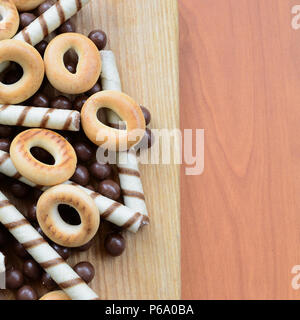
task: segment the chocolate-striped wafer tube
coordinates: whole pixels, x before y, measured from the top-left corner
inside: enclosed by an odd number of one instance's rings
[[[75,14],[84,6],[91,0],[59,0],[51,7],[35,20],[15,36],[14,39],[24,41],[34,46],[44,39],[47,36]]]
[[[28,252],[66,293],[72,300],[91,300],[98,299],[97,295],[75,272],[61,257],[44,239],[16,208],[12,205],[4,194],[0,191],[0,221],[9,231],[24,247]]]
[[[142,183],[136,154],[132,149],[127,152],[119,152],[117,158],[117,164],[119,173],[120,185],[121,187],[125,205],[130,208],[145,215],[148,215]],[[114,54],[112,51],[104,50],[100,52],[102,60],[102,66],[101,81],[103,90],[113,90],[122,91],[121,83],[119,74]],[[114,113],[108,112],[107,116],[109,124],[117,127],[121,119]]]
[[[12,125],[28,127],[33,127],[53,129],[60,130],[79,131],[80,127],[80,114],[78,111],[49,108],[43,108],[26,106],[8,105],[0,105],[0,124],[7,125]]]
[[[143,226],[149,223],[149,219],[145,216],[140,213],[121,204],[115,201],[101,195],[88,189],[78,185],[70,181],[67,181],[66,184],[76,185],[88,193],[94,200],[102,218],[118,226],[134,233],[135,233]],[[4,174],[8,176],[16,179],[32,187],[36,187],[46,191],[47,187],[38,186],[33,183],[20,175],[17,171],[13,163],[10,158],[9,153],[0,150],[0,173]]]
[[[66,184],[71,184],[77,186],[89,194],[93,198],[100,213],[101,218],[102,218],[122,228],[135,233],[143,226],[149,224],[149,220],[148,217],[132,209],[125,206],[120,203],[103,196],[101,194],[94,192],[89,189],[85,188],[70,181],[67,181]]]

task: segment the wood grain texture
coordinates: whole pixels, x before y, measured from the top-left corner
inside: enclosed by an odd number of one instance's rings
[[[300,292],[293,290],[291,283],[292,277],[291,270],[294,265],[300,264],[300,125],[300,32],[291,28],[291,8],[300,1],[262,0],[186,0],[180,2],[180,40],[181,114],[182,128],[205,128],[205,170],[201,177],[182,177],[182,298],[215,299],[300,299]]]
[[[98,28],[102,29],[107,33],[109,40],[108,48],[115,52],[120,72],[124,92],[135,98],[139,103],[149,107],[152,113],[151,128],[172,128],[179,127],[178,63],[178,19],[177,2],[173,0],[93,0],[76,16],[79,31],[86,35],[92,30]],[[79,261],[87,260],[93,263],[96,268],[96,278],[92,281],[91,286],[103,299],[180,299],[180,277],[179,190],[179,168],[174,165],[142,165],[141,173],[151,224],[135,235],[126,232],[127,248],[122,257],[112,258],[103,252],[103,237],[101,233],[97,235],[93,246],[87,253],[75,254],[68,260],[72,266]]]

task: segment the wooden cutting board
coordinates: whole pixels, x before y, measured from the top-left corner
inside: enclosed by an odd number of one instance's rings
[[[178,16],[176,0],[93,0],[76,16],[78,31],[86,35],[93,29],[100,28],[106,32],[109,40],[107,48],[113,50],[118,62],[124,92],[135,98],[139,103],[148,107],[152,113],[151,128],[179,128],[178,59]],[[126,232],[127,248],[122,257],[112,258],[104,252],[101,232],[96,236],[94,246],[87,252],[72,255],[68,262],[73,265],[80,261],[88,260],[96,267],[96,276],[90,286],[99,294],[102,299],[180,299],[180,265],[179,168],[174,165],[142,165],[141,170],[142,178],[151,224],[135,235]],[[0,299],[10,299],[14,296],[7,291],[1,291]],[[39,294],[43,293],[39,287]]]

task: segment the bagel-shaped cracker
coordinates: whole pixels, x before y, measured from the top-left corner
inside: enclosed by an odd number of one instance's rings
[[[45,186],[53,186],[64,182],[70,178],[74,173],[76,168],[77,160],[76,154],[73,148],[67,140],[55,132],[44,129],[30,129],[20,133],[20,134],[15,137],[10,146],[10,153],[11,159],[19,173],[26,178],[38,185]],[[30,149],[34,147],[39,147],[44,149],[52,155],[55,161],[54,165],[49,165],[41,162],[32,156]]]
[[[41,228],[48,238],[60,245],[67,247],[78,247],[84,245],[93,238],[99,228],[100,218],[99,212],[93,199],[84,191],[75,186],[63,184],[51,188],[42,194],[37,203],[37,219]],[[68,205],[74,208],[79,214],[81,222],[79,225],[72,225],[65,222],[61,217],[58,208],[60,204]]]
[[[99,52],[95,44],[88,37],[75,33],[64,33],[54,38],[49,44],[45,52],[44,58],[47,77],[52,86],[63,93],[74,94],[84,93],[92,88],[99,78],[101,71],[101,60]],[[64,54],[70,49],[74,49],[78,56],[78,61],[76,73],[72,73],[65,67],[64,60]]]
[[[63,291],[61,290],[56,290],[58,291],[53,291],[46,294],[39,299],[40,300],[71,300],[69,296]]]
[[[19,15],[16,7],[13,1],[11,0],[3,0],[1,1],[0,2],[0,15],[2,18],[0,21],[0,40],[9,39],[13,37],[16,33],[18,29],[19,25]]]
[[[38,7],[41,3],[45,2],[45,0],[13,0],[16,6],[19,11],[30,11]]]

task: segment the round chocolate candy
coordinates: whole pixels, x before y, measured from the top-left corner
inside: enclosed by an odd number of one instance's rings
[[[19,15],[20,21],[20,26],[22,29],[26,27],[37,18],[33,13],[28,13],[24,12]]]
[[[5,243],[6,245],[9,239],[9,235],[6,229],[3,228],[5,227],[0,226],[0,247],[5,245]]]
[[[81,162],[85,162],[90,161],[93,155],[93,150],[91,146],[84,142],[78,142],[73,145],[75,146],[73,146],[77,156],[78,160],[83,161]]]
[[[48,42],[44,40],[42,40],[42,41],[38,43],[35,47],[42,57],[43,57],[46,49],[48,45]]]
[[[112,233],[107,235],[104,242],[104,246],[107,252],[108,253],[112,256],[117,256],[121,255],[124,251],[126,246],[125,240],[121,234],[117,233]]]
[[[107,43],[107,37],[105,32],[101,30],[97,29],[99,30],[94,30],[90,32],[88,36],[94,43],[97,46],[98,50],[103,50],[105,47]]]
[[[14,268],[12,268],[6,271],[6,288],[9,289],[17,289],[21,287],[23,285],[24,281],[23,273],[19,270]]]
[[[64,247],[61,246],[55,243],[52,243],[51,245],[56,252],[65,260],[66,260],[70,257],[71,253],[71,249]]]
[[[22,287],[17,291],[16,298],[18,300],[38,300],[38,297],[36,292],[31,286],[27,285],[26,285]]]
[[[39,198],[43,192],[40,190],[36,188],[33,188],[32,193],[33,200],[37,202]]]
[[[149,125],[151,121],[151,114],[149,110],[143,106],[140,106],[141,109],[143,113],[145,119],[146,125]]]
[[[66,63],[65,66],[67,70],[71,73],[75,74],[77,70],[77,64],[75,62],[69,61],[71,62]]]
[[[50,104],[51,108],[64,109],[72,109],[72,105],[71,100],[66,97],[61,95],[51,100]]]
[[[77,250],[81,252],[86,251],[90,249],[93,243],[93,239],[91,240],[84,245],[76,248]]]
[[[95,95],[94,94],[101,91],[102,90],[101,86],[98,82],[87,92],[85,93],[89,96]]]
[[[104,196],[116,201],[117,200],[118,200],[121,194],[120,186],[114,181],[112,180],[103,180],[103,181],[99,183],[98,190],[98,192]]]
[[[71,178],[72,181],[80,185],[84,186],[88,184],[89,182],[89,173],[86,167],[85,167],[81,165],[77,165],[77,167],[74,174]]]
[[[10,190],[15,197],[19,198],[23,198],[28,195],[29,191],[29,187],[26,185],[20,182],[16,181],[17,182],[13,182],[10,186]]]
[[[1,138],[0,141],[0,150],[7,152],[9,152],[10,145],[11,141],[9,139],[5,138]]]
[[[86,261],[76,264],[73,269],[76,273],[87,283],[91,282],[95,275],[95,270],[92,264]]]
[[[149,128],[146,128],[145,133],[143,137],[140,141],[140,142],[135,145],[135,150],[144,150],[150,148],[154,143],[154,136]]]
[[[12,250],[19,258],[24,259],[29,259],[30,257],[29,253],[26,250],[22,244],[17,241],[14,241],[12,245]]]
[[[52,155],[47,151],[46,150],[39,147],[34,147],[30,149],[31,154],[38,160],[41,162],[51,165],[52,165],[56,162],[55,161]]]
[[[32,98],[32,105],[36,107],[47,108],[49,107],[50,102],[48,96],[43,93],[36,93]]]
[[[89,167],[89,171],[93,177],[97,178],[95,179],[103,180],[109,177],[112,171],[111,166],[108,164],[101,163],[97,162],[93,162]]]
[[[88,97],[85,95],[80,95],[76,97],[73,103],[73,105],[74,109],[80,112],[81,112],[81,110],[85,102],[87,101]]]
[[[30,221],[35,222],[37,221],[36,210],[36,204],[33,204],[29,206],[27,213],[27,217]]]
[[[26,260],[23,265],[23,274],[31,280],[38,280],[41,276],[42,271],[41,268],[37,262],[32,259],[28,259],[30,260]]]
[[[43,286],[44,286],[49,290],[51,291],[55,289],[56,287],[57,289],[57,284],[55,282],[48,273],[43,273],[41,281]]]
[[[76,28],[73,22],[70,19],[65,22],[57,29],[57,33],[60,34],[65,33],[76,32]]]
[[[91,185],[87,185],[84,187],[92,191],[95,191],[95,188]]]
[[[36,15],[39,16],[49,9],[55,2],[55,0],[48,0],[44,2],[36,9]]]
[[[14,128],[11,126],[4,125],[0,125],[0,138],[7,138],[12,136],[14,132]]]
[[[20,80],[23,75],[23,70],[21,66],[19,64],[15,63],[11,63],[11,65],[9,69],[5,73],[4,77],[2,81],[4,84],[9,85],[13,84]]]

